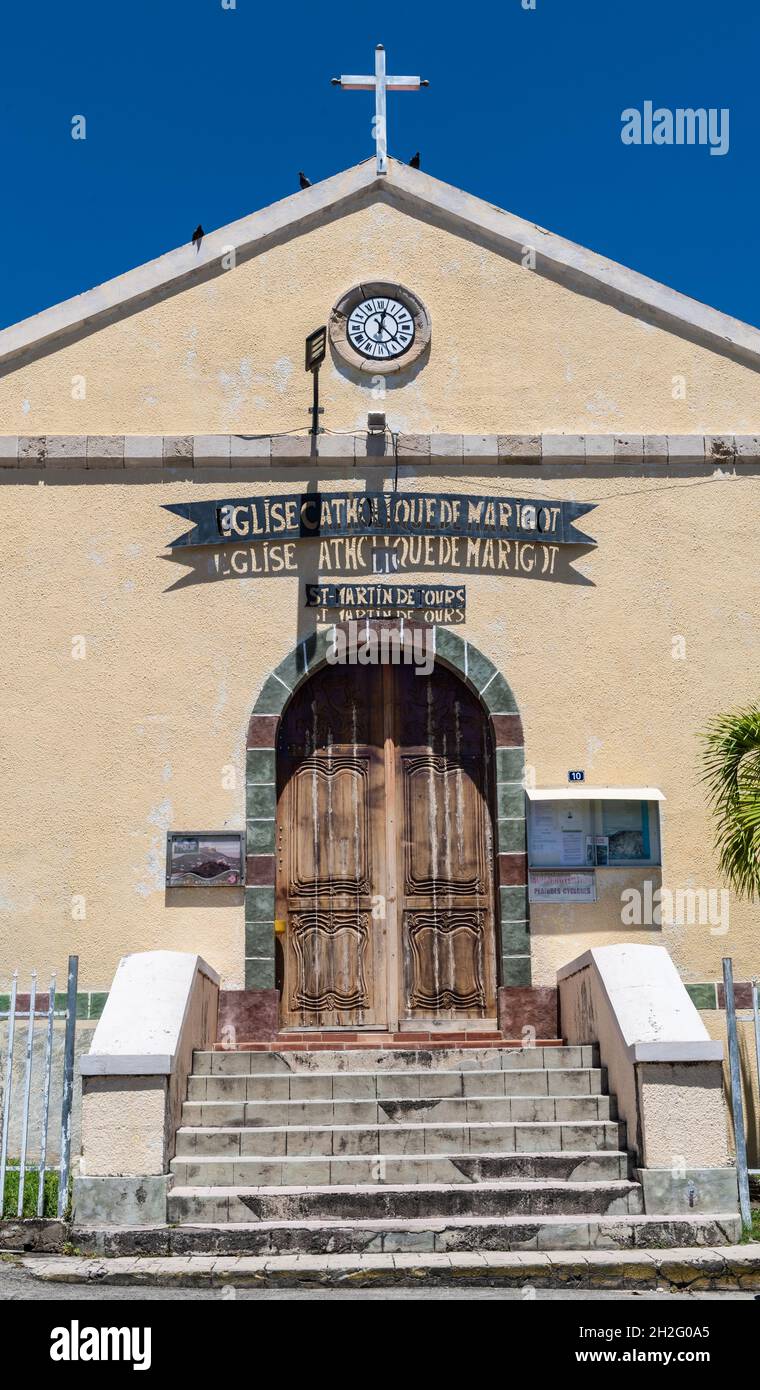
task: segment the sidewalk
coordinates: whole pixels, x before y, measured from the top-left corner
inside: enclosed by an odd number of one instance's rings
[[[77,1284],[146,1285],[188,1287],[256,1286],[261,1288],[418,1286],[422,1284],[585,1289],[621,1288],[685,1290],[760,1290],[760,1243],[712,1248],[627,1251],[541,1252],[358,1255],[126,1257],[26,1256],[19,1261],[38,1280]]]

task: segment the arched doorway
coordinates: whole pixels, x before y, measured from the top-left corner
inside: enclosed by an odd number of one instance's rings
[[[454,671],[436,662],[430,675],[417,674],[414,665],[325,665],[301,683],[283,713],[277,736],[276,917],[285,928],[278,938],[283,1025],[298,1028],[456,1027],[496,1018],[496,939],[493,804],[494,767],[491,727],[482,703]]]

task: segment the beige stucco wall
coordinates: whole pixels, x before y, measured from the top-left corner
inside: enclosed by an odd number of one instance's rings
[[[166,1076],[124,1077],[89,1076],[82,1079],[82,1155],[79,1165],[79,1173],[86,1177],[159,1175],[166,1171],[165,1127],[167,1084]]]
[[[217,578],[203,555],[190,585],[170,588],[186,569],[165,559],[165,547],[184,527],[160,508],[163,503],[302,489],[317,481],[337,487],[392,486],[386,467],[312,470],[293,465],[267,471],[196,474],[59,470],[44,477],[0,469],[4,571],[0,861],[0,973],[20,963],[63,968],[68,951],[80,952],[82,988],[108,987],[121,954],[155,948],[198,951],[222,972],[225,986],[243,985],[243,892],[164,891],[165,832],[170,828],[243,828],[246,720],[266,675],[313,626],[303,607],[303,579],[339,577],[306,541],[296,545],[297,571],[281,575]],[[305,424],[308,388],[301,361],[303,339],[351,283],[370,274],[400,278],[424,298],[434,321],[431,359],[413,378],[390,385],[384,407],[396,428],[446,431],[749,431],[760,428],[758,377],[746,367],[542,278],[477,244],[379,202],[317,228],[222,275],[0,376],[0,433],[272,431]],[[539,785],[565,785],[568,768],[584,767],[589,784],[658,785],[664,792],[663,881],[671,886],[719,886],[698,772],[697,732],[714,712],[757,699],[760,579],[755,553],[760,507],[755,477],[717,478],[712,471],[532,465],[474,471],[433,463],[423,471],[402,468],[401,481],[416,490],[491,492],[599,501],[582,524],[600,544],[576,565],[593,582],[588,586],[516,576],[409,572],[404,579],[466,579],[468,620],[461,632],[500,667],[514,690],[524,722],[527,760]],[[732,899],[729,934],[716,936],[707,925],[638,932],[620,926],[618,871],[600,871],[601,902],[585,909],[534,908],[534,981],[544,983],[584,947],[627,938],[667,944],[686,981],[718,978],[721,956],[731,949],[737,980],[757,969],[756,912]],[[358,429],[383,402],[328,363],[321,380],[326,422],[333,429]],[[73,375],[86,377],[86,400],[72,400]],[[673,400],[672,376],[686,376],[686,400]],[[684,638],[685,659],[673,659],[674,638]],[[87,640],[84,660],[71,655],[79,636]]]
[[[186,568],[162,558],[162,549],[183,527],[160,508],[163,502],[226,496],[230,480],[140,482],[82,473],[42,486],[33,477],[2,488],[6,545],[2,779],[4,814],[0,831],[3,972],[20,962],[64,969],[67,952],[80,951],[82,988],[107,987],[122,953],[157,948],[197,951],[221,970],[226,985],[242,986],[243,891],[164,891],[165,832],[169,829],[244,828],[244,756],[247,719],[265,676],[313,626],[302,605],[302,581],[316,577],[318,558],[311,542],[296,545],[297,573],[239,579],[211,577],[204,555],[195,584],[170,588]],[[663,881],[670,886],[719,886],[699,775],[697,732],[716,711],[756,699],[760,620],[760,583],[752,539],[758,528],[758,493],[752,481],[665,487],[662,479],[562,477],[558,469],[540,488],[556,497],[608,497],[586,521],[600,546],[577,564],[594,582],[588,587],[511,576],[467,575],[467,637],[502,669],[515,693],[525,727],[526,757],[539,785],[563,786],[570,767],[584,767],[589,784],[654,785],[663,789]],[[600,871],[601,901],[591,908],[534,907],[534,980],[551,983],[556,969],[587,946],[628,938],[668,945],[686,981],[720,978],[720,956],[731,950],[737,980],[757,970],[757,911],[731,897],[729,932],[695,924],[636,932],[619,924],[620,870]],[[447,471],[416,476],[413,488],[530,492],[536,477],[516,468],[507,475],[453,478]],[[234,483],[234,492],[300,490],[314,475],[295,468]],[[685,639],[685,660],[672,659],[674,635]],[[79,636],[87,640],[84,660],[71,655]],[[363,486],[344,472],[339,485]],[[718,504],[723,531],[714,531]]]
[[[760,426],[757,372],[591,297],[582,296],[480,244],[378,200],[275,246],[211,280],[139,311],[19,370],[0,373],[0,429],[15,434],[272,432],[305,425],[310,386],[303,372],[304,336],[326,321],[333,304],[358,281],[381,278],[405,283],[426,302],[433,323],[433,349],[428,364],[408,382],[389,388],[386,406],[394,429],[449,432],[756,432]],[[326,424],[337,431],[366,426],[367,409],[379,409],[369,377],[360,389],[347,374],[328,363],[321,384]],[[72,378],[85,377],[86,400],[72,399]],[[685,399],[674,399],[673,376],[684,377]]]
[[[650,1168],[721,1167],[728,1163],[727,1116],[720,1064],[715,1062],[643,1065],[638,1068],[638,1085],[644,1138],[643,1165]]]

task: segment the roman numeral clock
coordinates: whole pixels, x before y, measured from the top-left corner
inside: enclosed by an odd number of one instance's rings
[[[369,374],[398,372],[416,362],[429,347],[431,338],[430,317],[422,301],[405,286],[389,282],[368,282],[354,287],[335,306],[330,317],[330,339],[336,353],[353,368]]]
[[[352,311],[348,320],[347,333],[351,345],[365,357],[386,360],[400,356],[413,343],[415,331],[413,318],[407,307],[400,300],[385,296],[361,300]]]

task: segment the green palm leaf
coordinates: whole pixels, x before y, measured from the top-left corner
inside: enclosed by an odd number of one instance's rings
[[[753,900],[760,895],[760,705],[716,717],[709,725],[704,735],[703,773],[715,823],[715,844],[721,872],[738,894]]]

